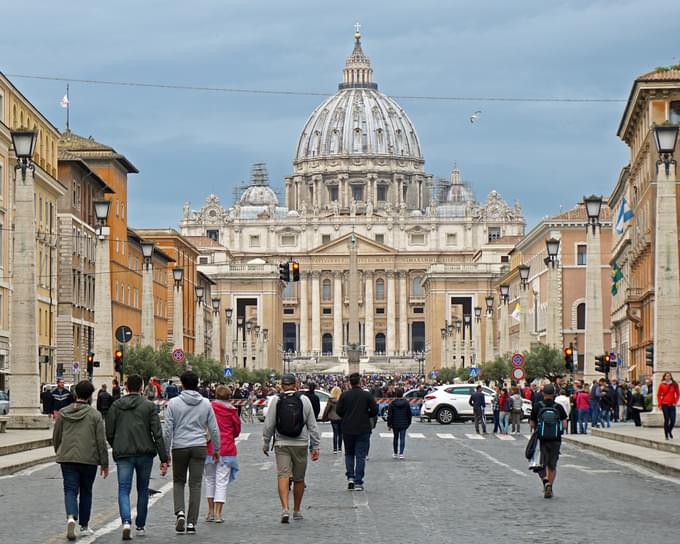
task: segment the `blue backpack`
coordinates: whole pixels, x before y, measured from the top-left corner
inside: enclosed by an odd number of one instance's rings
[[[537,419],[537,428],[538,438],[541,440],[556,440],[560,438],[563,431],[562,421],[557,404],[547,405],[543,402],[539,402],[537,405],[538,410]]]

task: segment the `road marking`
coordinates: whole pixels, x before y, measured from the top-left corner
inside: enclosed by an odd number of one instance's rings
[[[477,450],[473,448],[469,448],[473,451],[481,455],[489,460],[494,463],[505,468],[518,475],[524,477],[528,477],[529,475],[493,457],[487,453],[480,450]]]
[[[580,465],[568,464],[563,464],[561,468],[571,468],[590,474],[603,474],[620,473],[620,470],[610,469],[592,469],[588,467]]]
[[[272,462],[264,462],[260,465],[260,469],[258,470],[264,471],[268,470],[272,465]]]
[[[514,441],[516,440],[513,436],[501,434],[498,434],[496,435],[498,439],[506,441]]]
[[[393,434],[391,433],[378,433],[380,434],[380,438],[393,438]]]
[[[408,433],[409,438],[420,438],[424,439],[425,438],[424,434],[420,433]]]
[[[484,440],[484,437],[480,436],[482,435],[472,434],[465,434],[466,437],[471,440]]]
[[[331,438],[333,437],[333,433],[331,432],[322,432],[322,438]]]
[[[456,438],[453,434],[449,433],[437,433],[436,436],[441,439],[456,439]]]
[[[251,433],[242,433],[236,438],[236,442],[245,441],[247,441],[249,438]]]

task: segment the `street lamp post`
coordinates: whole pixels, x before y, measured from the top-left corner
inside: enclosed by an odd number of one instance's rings
[[[494,296],[490,293],[485,297],[485,301],[487,317],[486,321],[485,358],[487,360],[493,360],[495,356],[494,345],[494,328],[493,323],[494,319]]]
[[[261,368],[261,344],[262,340],[261,335],[261,327],[258,323],[254,327],[255,342],[254,343],[255,355],[254,360],[255,358],[254,368],[258,369]]]
[[[173,268],[174,287],[173,292],[174,296],[173,301],[173,343],[175,348],[183,349],[184,341],[183,306],[183,282],[184,272],[183,268],[178,266]]]
[[[462,322],[458,319],[456,319],[453,324],[449,324],[449,334],[452,340],[453,346],[453,364],[454,368],[459,368],[458,360],[462,358],[463,349],[461,332],[462,326]],[[459,366],[463,366],[462,364]]]
[[[146,346],[155,347],[155,334],[153,288],[153,271],[152,258],[154,250],[154,242],[150,241],[142,241],[141,245],[143,257],[142,284],[142,316],[141,345]]]
[[[195,293],[196,297],[195,336],[196,334],[194,352],[201,356],[205,356],[205,318],[203,308],[203,300],[205,292],[205,288],[202,286],[195,286]]]
[[[547,281],[548,292],[547,303],[546,344],[552,347],[560,347],[562,343],[561,308],[561,299],[559,289],[559,265],[558,256],[560,244],[560,240],[555,238],[546,239],[546,246],[547,256],[544,261],[547,267],[547,272],[548,276]]]
[[[237,349],[237,356],[239,368],[242,364],[245,367],[243,356],[243,344],[245,340],[244,320],[244,316],[237,316],[237,327],[236,331]]]
[[[220,298],[214,296],[211,300],[211,307],[213,312],[212,319],[212,331],[211,358],[222,363],[221,354],[221,334],[220,311]]]
[[[262,368],[269,368],[267,358],[266,360],[267,352],[268,334],[269,332],[267,328],[263,328],[262,331],[261,357]]]
[[[246,363],[245,368],[252,368],[252,338],[253,322],[249,320],[245,323],[245,327],[246,335],[245,333],[246,347],[245,345],[246,351]]]
[[[464,344],[463,357],[463,366],[471,366],[472,341],[471,326],[471,315],[465,314],[463,317],[463,331],[462,340]]]
[[[481,352],[482,348],[481,343],[481,322],[482,308],[478,306],[479,307],[474,307],[475,326],[474,329],[474,359],[477,361],[482,361],[482,357]]]
[[[529,351],[530,347],[531,339],[529,327],[529,302],[528,283],[530,272],[530,266],[525,264],[520,264],[518,269],[520,280],[520,322],[519,333],[518,352]]]
[[[12,234],[15,248],[14,257],[14,269],[20,272],[12,283],[11,316],[10,324],[12,345],[12,353],[10,359],[10,377],[11,397],[9,426],[15,428],[49,428],[49,419],[40,414],[40,373],[38,353],[37,315],[35,209],[34,198],[34,168],[32,160],[37,134],[30,130],[18,130],[11,133],[14,150],[17,161],[15,174],[15,218],[16,228]],[[21,170],[21,176],[16,175]]]
[[[227,308],[225,311],[225,345],[224,349],[225,353],[225,360],[226,366],[231,366],[232,362],[235,358],[235,355],[233,351],[232,332],[232,318],[233,312],[232,308]]]
[[[510,350],[509,343],[509,335],[508,312],[509,290],[509,285],[503,283],[499,288],[501,301],[500,312],[500,343],[499,350],[501,355],[505,354]]]
[[[680,278],[679,274],[676,186],[676,162],[673,158],[678,140],[678,125],[664,124],[654,126],[654,138],[659,157],[657,164],[654,276],[655,293],[654,300],[654,351],[653,384],[656,393],[664,372],[679,372],[678,355],[680,351],[680,336],[677,331],[677,312],[680,305]],[[649,414],[642,414],[644,425],[660,425],[661,420],[657,405],[657,396],[653,393],[654,411]]]
[[[586,239],[587,251],[585,297],[586,301],[586,321],[584,369],[583,374],[587,384],[597,377],[594,369],[595,357],[604,354],[602,296],[602,279],[600,249],[600,224],[599,220],[602,203],[602,196],[592,195],[583,199],[588,219]]]
[[[100,367],[94,372],[92,381],[96,391],[104,384],[110,385],[111,381],[114,377],[112,315],[109,236],[110,228],[106,225],[111,203],[110,200],[102,199],[93,201],[97,223],[96,232],[97,237],[96,246],[95,275],[95,297],[94,306],[96,325],[94,329],[94,338],[93,345],[95,360],[99,361]],[[120,378],[122,383],[122,374]]]

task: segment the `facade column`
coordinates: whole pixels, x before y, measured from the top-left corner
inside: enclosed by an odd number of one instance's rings
[[[365,289],[364,307],[365,321],[365,338],[364,342],[366,355],[371,356],[374,351],[375,342],[374,325],[374,293],[373,289],[374,283],[373,271],[364,271]]]
[[[403,354],[409,353],[408,338],[408,311],[407,272],[401,272],[399,276],[399,351]]]
[[[308,331],[309,323],[308,308],[309,310],[308,295],[308,272],[302,272],[301,274],[299,290],[299,312],[300,316],[299,331],[299,341],[298,352],[305,355],[309,350]]]
[[[148,263],[143,265],[142,303],[142,314],[141,318],[142,322],[141,341],[142,346],[149,346],[155,349],[155,327],[153,291],[153,266],[150,258]]]
[[[312,272],[312,296],[311,294],[312,326],[311,351],[317,356],[321,351],[321,341],[320,318],[320,272]]]
[[[20,174],[20,169],[15,170],[16,178],[15,203],[16,223],[17,227],[12,234],[14,241],[14,270],[20,273],[14,276],[10,325],[12,350],[10,360],[10,378],[11,398],[9,427],[14,428],[49,428],[49,419],[40,413],[40,375],[38,353],[37,290],[36,281],[36,249],[34,195],[34,170],[30,167]],[[111,361],[111,340],[106,351]],[[106,368],[101,368],[112,374],[111,364]],[[110,311],[108,333],[111,339]]]
[[[558,291],[560,286],[559,269],[559,260],[553,264],[548,263],[548,276],[547,280],[548,288],[546,326],[546,344],[552,347],[560,348],[562,344],[561,312],[561,297]],[[586,310],[588,314],[587,306]]]
[[[343,340],[343,315],[342,272],[336,271],[333,275],[334,286],[333,301],[333,355],[338,356],[342,355],[344,343]]]
[[[248,325],[246,325],[245,340],[246,363],[245,368],[252,370],[254,367],[252,359],[252,327],[248,331]]]
[[[231,316],[227,318],[225,313],[225,333],[224,352],[225,354],[224,359],[226,367],[233,367],[234,361],[233,345],[232,320]],[[213,321],[213,328],[214,326],[214,318]]]
[[[218,361],[223,362],[221,358],[221,333],[220,312],[219,307],[213,310],[212,323],[212,333],[211,358]],[[225,347],[225,352],[229,348],[228,343]]]
[[[183,331],[183,287],[181,282],[173,287],[174,302],[173,307],[173,348],[179,348],[183,349],[184,344],[183,343],[184,336]]]
[[[602,295],[602,280],[600,246],[600,236],[599,227],[595,227],[595,233],[589,224],[587,228],[587,235],[586,239],[587,247],[586,280],[585,292],[586,302],[586,324],[585,343],[584,376],[587,384],[597,377],[594,370],[595,357],[604,354]]]
[[[479,318],[475,318],[474,327],[474,361],[477,366],[480,366],[485,361],[482,357],[482,350],[481,327],[481,317]]]
[[[110,230],[108,226],[104,225],[97,228],[96,258],[95,265],[95,319],[93,348],[96,360],[100,362],[100,367],[94,371],[93,382],[96,392],[100,389],[101,385],[105,384],[109,387],[114,376],[113,351],[112,313],[111,302],[111,287],[109,234]]]
[[[501,299],[500,310],[500,316],[499,323],[500,333],[499,354],[502,356],[506,354],[509,350],[508,341],[508,303],[502,300]]]
[[[487,311],[486,326],[486,335],[485,358],[486,361],[492,361],[495,359],[494,342],[494,330],[493,311]]]
[[[237,319],[236,336],[236,345],[237,365],[240,369],[242,367],[244,358],[243,353],[243,340],[245,336],[245,330],[243,325],[238,323],[238,319],[244,319],[241,317]]]
[[[206,355],[205,348],[205,319],[203,306],[203,302],[197,296],[195,311],[195,338],[194,353],[198,355],[204,356]],[[216,360],[221,361],[221,358]]]
[[[397,351],[396,340],[396,321],[395,286],[394,271],[387,271],[387,320],[386,351],[387,354],[393,354]]]
[[[522,353],[530,350],[531,344],[530,324],[529,313],[529,290],[528,285],[524,287],[520,286],[520,315],[518,347],[518,352]]]
[[[464,338],[464,349],[463,353],[464,361],[464,366],[468,367],[472,366],[471,353],[472,352],[471,345],[472,341],[471,324],[467,325],[463,324]]]

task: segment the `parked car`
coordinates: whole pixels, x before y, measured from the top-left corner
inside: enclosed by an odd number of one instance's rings
[[[404,398],[410,401],[411,400],[419,398],[423,398],[432,390],[431,386],[424,389],[415,388],[411,389],[404,393]],[[383,420],[387,421],[387,409],[390,403],[378,403],[378,411],[379,415]],[[411,404],[411,412],[413,417],[421,417],[421,404]]]
[[[4,391],[0,390],[0,415],[6,415],[9,413],[10,403],[8,394]]]
[[[330,393],[323,390],[316,389],[315,393],[318,398],[320,402],[320,406],[319,419],[323,414],[325,410],[327,402],[330,397]],[[259,421],[263,422],[265,420],[271,401],[276,395],[271,395],[267,397],[267,401],[258,417]],[[306,389],[302,389],[297,392],[306,392]]]
[[[446,385],[437,387],[426,396],[420,414],[421,418],[435,419],[441,424],[449,424],[457,420],[473,419],[473,410],[469,403],[470,395],[477,389],[475,384],[457,384],[455,385]],[[492,403],[496,391],[488,387],[481,386],[486,399],[486,418],[493,418]],[[531,402],[523,398],[523,417],[528,418],[531,412]]]

